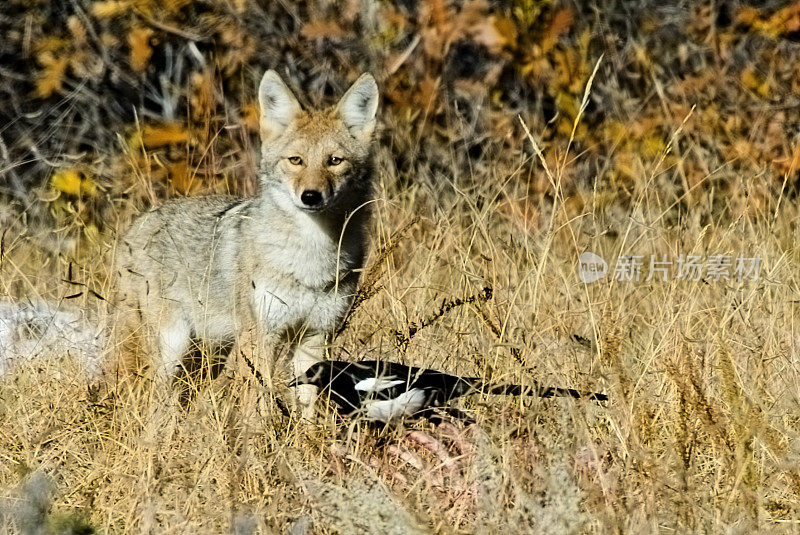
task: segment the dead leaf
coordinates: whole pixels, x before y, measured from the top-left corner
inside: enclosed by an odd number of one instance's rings
[[[43,65],[43,69],[39,74],[36,84],[36,94],[41,98],[47,98],[61,90],[69,61],[69,57],[54,57],[52,53],[47,52],[38,56],[39,63]]]
[[[190,135],[186,127],[180,124],[165,124],[161,125],[145,125],[141,130],[134,133],[129,140],[129,146],[134,150],[144,147],[150,149],[161,147],[168,145],[187,143],[190,141]]]
[[[509,18],[492,15],[472,27],[472,37],[474,41],[485,46],[492,54],[497,54],[506,49],[512,50],[516,48],[517,40],[517,34],[516,27],[513,22]]]
[[[550,51],[555,45],[561,36],[569,32],[574,22],[575,14],[571,8],[562,8],[555,12],[542,40],[542,47],[545,52]]]
[[[90,6],[89,11],[94,17],[102,19],[113,18],[128,13],[131,8],[131,3],[128,1],[115,1],[96,1]]]
[[[769,82],[755,67],[751,65],[744,70],[740,75],[740,79],[744,87],[763,98],[770,98],[773,92],[773,88]]]
[[[345,31],[340,24],[334,21],[315,21],[304,24],[301,35],[307,39],[312,40],[328,39],[333,41],[345,39],[350,32]]]
[[[258,103],[252,100],[242,106],[241,112],[241,116],[248,131],[253,132],[259,131],[260,111]]]
[[[51,186],[54,190],[77,197],[80,196],[93,196],[97,194],[98,188],[95,182],[82,170],[75,168],[68,168],[57,171],[51,178]]]
[[[192,74],[191,81],[191,92],[190,96],[191,112],[193,118],[198,119],[209,117],[212,115],[216,105],[216,91],[214,83],[214,73],[213,69],[207,69],[202,72],[196,72]]]
[[[199,181],[195,180],[195,176],[189,164],[185,159],[180,161],[169,163],[168,168],[170,183],[175,192],[186,195],[198,189]]]
[[[142,27],[133,27],[128,34],[128,42],[130,49],[130,54],[129,59],[131,67],[134,71],[141,72],[147,68],[153,52],[151,44],[151,39],[154,34],[153,29]]]

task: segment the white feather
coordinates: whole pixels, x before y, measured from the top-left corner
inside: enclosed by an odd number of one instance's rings
[[[358,391],[364,391],[375,392],[387,389],[397,385],[403,384],[405,381],[396,377],[372,377],[360,381],[353,387]]]
[[[412,389],[393,399],[376,401],[367,404],[366,415],[369,419],[387,422],[393,419],[412,415],[422,408],[426,399],[426,394],[424,390],[418,389]]]

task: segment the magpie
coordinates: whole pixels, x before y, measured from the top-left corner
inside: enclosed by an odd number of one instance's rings
[[[382,361],[322,361],[311,366],[305,373],[291,382],[290,387],[306,384],[318,386],[335,403],[338,414],[345,416],[362,416],[368,420],[386,423],[392,420],[405,417],[431,417],[434,408],[442,406],[455,398],[477,391],[499,395],[534,395],[544,398],[559,396],[604,401],[608,399],[606,394],[579,391],[571,388],[543,387],[538,385],[526,386],[512,384],[492,385],[479,378],[458,376],[431,369],[407,366],[398,363]]]

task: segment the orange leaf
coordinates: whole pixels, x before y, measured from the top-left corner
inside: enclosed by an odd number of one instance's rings
[[[741,82],[746,88],[764,98],[768,98],[772,92],[771,84],[759,73],[755,67],[751,65],[742,72],[740,76]]]
[[[257,102],[253,100],[243,105],[241,112],[242,118],[247,129],[252,132],[256,132],[259,130],[260,112],[259,106]]]
[[[427,75],[418,85],[417,101],[426,109],[436,111],[436,104],[438,97],[438,92],[439,84],[437,80]]]
[[[191,94],[190,99],[192,116],[196,119],[210,116],[214,110],[216,99],[216,93],[214,83],[214,73],[212,69],[206,69],[205,71],[193,73],[191,77]]]
[[[129,143],[132,149],[136,149],[142,146],[151,149],[173,144],[187,143],[190,139],[189,131],[182,125],[178,124],[166,124],[162,125],[146,125],[138,132],[137,132],[130,138]]]
[[[438,27],[448,25],[452,22],[451,11],[444,0],[426,0],[421,8],[421,13],[424,13],[423,18],[426,18],[429,26]]]
[[[93,16],[100,19],[107,18],[112,18],[127,13],[131,7],[130,2],[126,1],[117,1],[112,0],[108,1],[97,1],[92,4],[90,8],[90,11]]]
[[[195,176],[186,160],[182,160],[168,164],[169,176],[171,183],[173,189],[177,192],[184,195],[191,193],[199,187],[199,181],[195,181]]]
[[[147,67],[153,52],[150,41],[154,33],[152,29],[141,27],[133,27],[128,34],[128,43],[130,47],[130,64],[132,69],[139,72],[144,71]]]
[[[326,39],[335,40],[342,39],[347,36],[347,32],[342,29],[341,25],[334,21],[317,21],[313,22],[310,22],[304,25],[301,34],[306,38],[310,40]]]
[[[55,58],[49,53],[44,53],[38,59],[44,68],[39,75],[36,84],[36,94],[41,98],[48,98],[53,94],[61,90],[63,81],[69,61],[68,57]]]
[[[752,7],[744,7],[737,12],[736,16],[736,20],[741,23],[748,25],[752,25],[760,18],[758,10]]]
[[[575,12],[570,8],[562,8],[555,13],[542,41],[542,48],[546,51],[550,50],[561,36],[569,32],[574,22]]]

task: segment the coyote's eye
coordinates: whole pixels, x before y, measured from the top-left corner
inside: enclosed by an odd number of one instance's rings
[[[289,162],[293,165],[301,165],[303,162],[302,158],[298,156],[292,156],[288,158]]]
[[[328,163],[329,165],[334,166],[338,165],[342,163],[343,159],[335,156],[330,156]]]

